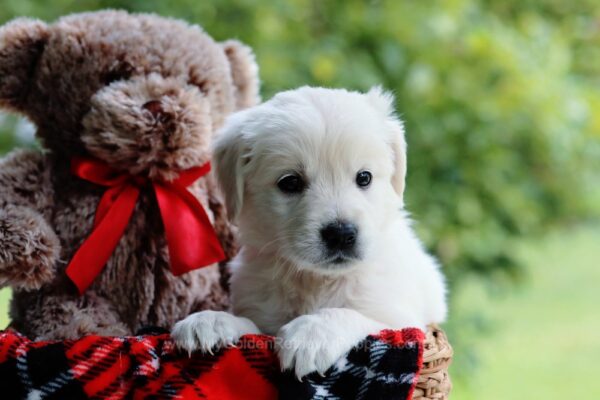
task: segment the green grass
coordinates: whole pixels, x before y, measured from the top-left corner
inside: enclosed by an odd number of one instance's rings
[[[457,321],[469,315],[482,315],[486,323],[486,334],[475,335],[469,330],[462,331],[454,325],[455,335],[464,334],[460,341],[470,343],[476,348],[479,362],[473,372],[451,371],[454,376],[463,375],[463,380],[455,380],[452,399],[465,400],[522,400],[536,398],[545,400],[573,398],[600,399],[600,381],[598,377],[600,352],[600,229],[579,228],[553,234],[541,240],[527,242],[519,252],[528,266],[528,273],[524,282],[515,288],[499,292],[492,287],[473,280],[465,283],[457,297],[452,313]],[[0,327],[7,324],[7,306],[10,294],[6,289],[0,292]],[[467,361],[455,364],[464,367]],[[456,358],[465,356],[459,353]]]
[[[484,313],[489,322],[487,335],[474,341],[479,357],[478,368],[464,381],[456,382],[452,398],[462,400],[480,399],[493,400],[514,400],[538,398],[547,400],[573,398],[600,399],[600,384],[598,362],[600,358],[600,229],[581,228],[551,235],[543,240],[529,244],[521,249],[522,256],[529,267],[526,282],[502,295],[491,293],[482,285],[470,281],[459,295],[456,304],[457,312],[467,313],[475,310]]]
[[[10,290],[7,288],[0,290],[0,329],[4,328],[8,325],[9,321],[8,314],[8,306],[10,299]]]

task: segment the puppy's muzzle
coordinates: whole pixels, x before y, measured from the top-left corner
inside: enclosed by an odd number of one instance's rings
[[[333,254],[348,255],[353,254],[357,239],[358,231],[357,227],[353,224],[344,221],[336,220],[322,228],[320,232],[322,240],[329,252]]]

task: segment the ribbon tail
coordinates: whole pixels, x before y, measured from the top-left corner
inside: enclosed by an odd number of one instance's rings
[[[225,259],[225,255],[208,216],[199,201],[186,189],[174,184],[154,184],[156,196],[161,214],[167,241],[172,271],[174,275],[180,275],[189,271],[221,261]]]
[[[118,186],[107,189],[101,198],[96,210],[94,221],[94,228],[98,226],[107,215],[111,209],[113,205],[119,198],[123,191],[124,186]]]
[[[128,185],[121,189],[109,208],[102,210],[100,218],[96,217],[94,230],[77,251],[67,267],[66,274],[77,287],[81,295],[89,287],[97,275],[101,272],[117,245],[127,226],[136,204],[139,193],[139,188]],[[103,197],[100,203],[105,203],[111,198],[115,195],[114,190],[108,190]]]

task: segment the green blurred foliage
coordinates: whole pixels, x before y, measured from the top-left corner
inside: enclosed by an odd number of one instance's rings
[[[217,39],[238,38],[254,47],[260,65],[265,99],[278,91],[306,84],[341,87],[364,90],[377,83],[396,92],[398,109],[406,123],[409,157],[407,208],[412,211],[421,237],[440,258],[452,283],[469,272],[495,278],[494,282],[519,276],[519,263],[512,257],[514,245],[522,236],[537,233],[555,224],[589,216],[594,186],[600,186],[594,172],[600,158],[600,4],[595,0],[568,1],[552,0],[341,1],[297,0],[285,1],[229,0],[222,1],[94,0],[56,0],[50,3],[42,0],[3,0],[0,23],[24,14],[50,21],[67,13],[104,8],[121,8],[133,11],[154,12],[200,24]],[[17,142],[9,133],[15,122],[9,119],[0,129],[0,150],[6,151]]]

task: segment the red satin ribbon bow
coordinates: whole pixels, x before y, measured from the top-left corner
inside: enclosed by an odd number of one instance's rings
[[[223,260],[225,256],[211,223],[201,203],[185,188],[210,171],[210,163],[183,171],[177,179],[171,182],[163,181],[150,181],[146,178],[130,175],[116,171],[106,164],[98,160],[83,158],[74,158],[71,163],[71,172],[80,178],[108,188],[102,197],[96,211],[93,231],[76,252],[66,270],[67,275],[75,284],[81,294],[87,289],[106,264],[123,234],[135,207],[140,191],[140,185],[150,182],[154,190],[162,218],[168,247],[172,273],[178,275]]]

